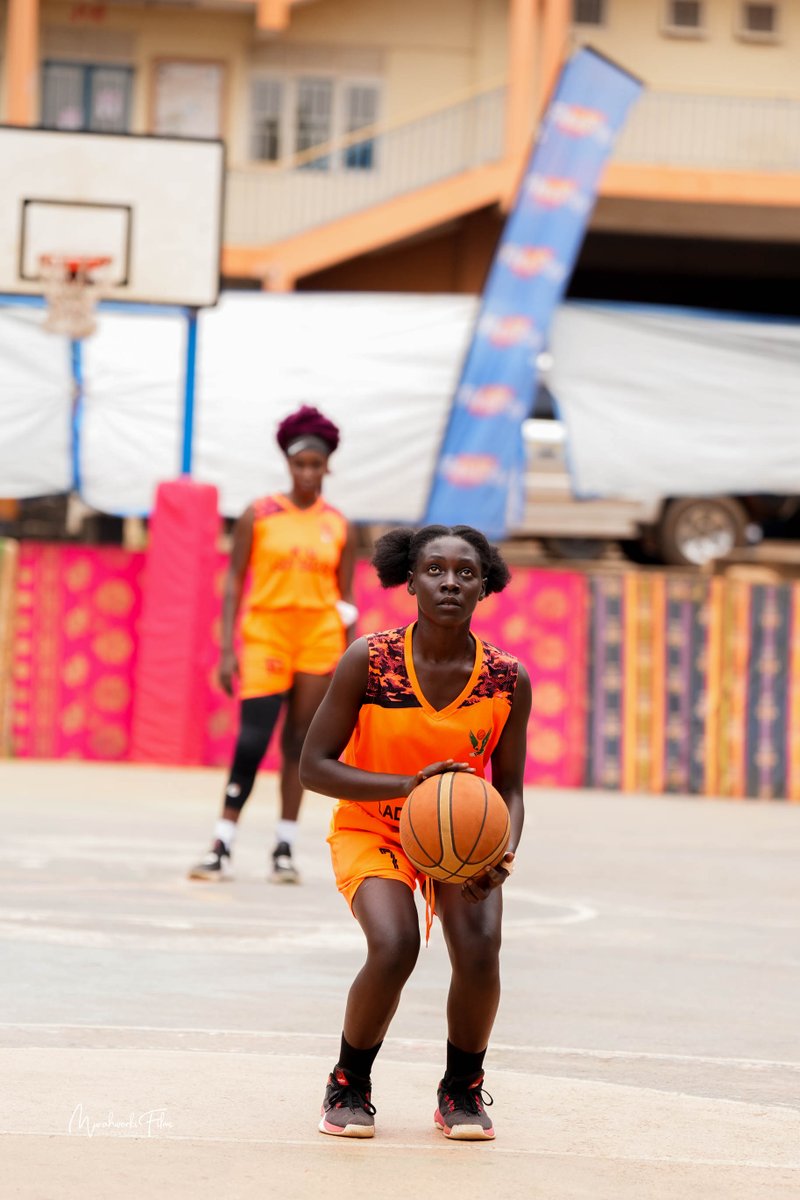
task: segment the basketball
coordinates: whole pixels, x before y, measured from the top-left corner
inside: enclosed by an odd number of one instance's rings
[[[498,791],[484,779],[462,772],[446,772],[426,779],[411,792],[402,810],[400,822],[400,836],[403,849],[410,860],[420,871],[440,882],[460,883],[481,873],[500,859],[506,849],[510,834],[510,818],[507,806]]]

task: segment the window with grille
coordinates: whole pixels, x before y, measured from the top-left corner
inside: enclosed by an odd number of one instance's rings
[[[702,0],[668,0],[667,11],[667,26],[674,30],[684,30],[689,32],[703,29],[703,5]]]
[[[254,79],[251,88],[251,157],[256,160],[272,162],[279,160],[282,155],[284,138],[282,129],[283,99],[284,88],[281,81],[270,79]]]
[[[345,134],[351,134],[375,124],[378,114],[378,100],[377,89],[370,85],[348,85],[345,90]],[[363,141],[351,142],[346,148],[344,154],[344,166],[349,169],[370,169],[374,166],[375,146],[374,140],[370,138]]]
[[[295,152],[302,153],[331,141],[332,131],[333,84],[331,80],[310,78],[301,78],[297,83],[295,118]],[[330,159],[327,154],[316,158],[307,158],[302,165],[308,169],[324,170],[330,168]]]
[[[741,6],[739,24],[739,32],[741,36],[756,40],[776,40],[779,30],[779,17],[778,6],[774,3],[760,2],[751,2],[745,1]]]
[[[376,166],[376,140],[369,136],[359,140],[348,137],[348,144],[330,153],[323,152],[316,158],[308,152],[375,124],[378,119],[380,87],[373,83],[326,77],[275,74],[257,76],[252,79],[250,91],[250,155],[256,161],[275,162],[303,153],[302,169],[327,170],[338,168],[349,170],[370,170]]]
[[[129,132],[133,73],[131,68],[106,65],[53,61],[43,63],[42,84],[42,126],[53,129],[119,133]]]
[[[580,25],[601,26],[605,21],[605,14],[606,0],[573,0],[573,24]]]

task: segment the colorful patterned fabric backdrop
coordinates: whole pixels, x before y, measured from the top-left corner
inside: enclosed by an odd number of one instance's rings
[[[533,698],[526,781],[541,786],[578,786],[800,801],[800,584],[767,584],[656,571],[587,574],[560,570],[516,569],[508,590],[481,603],[474,625],[480,636],[518,655],[531,674]],[[11,696],[5,694],[12,753],[22,757],[125,759],[129,749],[133,683],[145,555],[105,548],[0,543],[0,657],[16,610],[11,676]],[[394,628],[414,618],[415,604],[404,588],[382,591],[368,563],[359,563],[356,582],[361,631]],[[215,667],[208,675],[208,714],[203,762],[210,765],[228,765],[236,729],[236,705],[218,689]],[[218,659],[222,586],[226,560],[220,555],[215,579],[216,615],[209,636]],[[264,766],[277,767],[277,737]],[[0,715],[5,700],[0,682]]]
[[[19,553],[12,723],[13,752],[20,757],[120,760],[128,754],[132,705],[132,683],[144,556],[110,548],[80,547],[23,543]]]
[[[0,539],[0,757],[10,752],[10,715],[12,695],[13,665],[13,642],[16,608],[17,567],[19,547],[17,542],[11,539]]]

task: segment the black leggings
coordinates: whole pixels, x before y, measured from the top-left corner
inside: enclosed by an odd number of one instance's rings
[[[242,700],[240,706],[240,721],[233,761],[225,794],[225,807],[240,812],[252,791],[257,773],[266,752],[277,722],[281,707],[285,699],[285,692]]]

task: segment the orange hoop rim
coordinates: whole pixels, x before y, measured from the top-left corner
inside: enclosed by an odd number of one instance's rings
[[[49,253],[40,255],[39,260],[42,267],[61,267],[72,274],[95,270],[109,265],[112,261],[111,257],[98,255],[92,256],[56,254]]]

